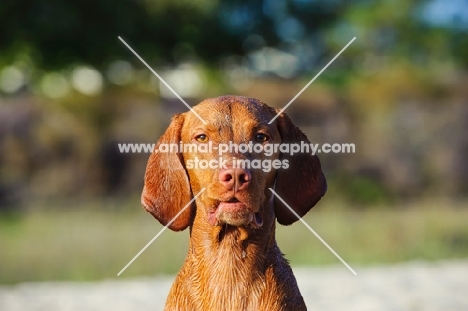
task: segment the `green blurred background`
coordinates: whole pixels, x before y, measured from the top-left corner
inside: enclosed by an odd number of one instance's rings
[[[68,0],[3,0],[0,4],[0,248],[0,283],[54,280],[93,280],[113,277],[162,227],[140,207],[139,198],[148,154],[120,154],[117,143],[153,143],[162,134],[174,113],[186,111],[185,107],[117,38],[121,35],[191,106],[208,97],[231,94],[255,97],[275,107],[284,107],[355,35],[357,39],[286,111],[314,143],[355,143],[356,154],[322,154],[320,158],[329,183],[328,194],[304,219],[351,265],[390,263],[414,259],[433,260],[468,257],[468,0],[321,1],[313,0],[218,1],[132,0]],[[165,232],[122,274],[121,278],[177,272],[186,253],[188,233]],[[300,223],[278,229],[279,245],[293,265],[340,264],[335,257]]]

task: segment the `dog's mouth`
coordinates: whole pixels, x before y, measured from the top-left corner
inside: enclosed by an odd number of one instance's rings
[[[232,197],[226,200],[220,201],[216,208],[208,212],[208,221],[211,225],[216,226],[220,226],[225,224],[234,226],[238,227],[243,226],[247,227],[248,226],[255,228],[260,228],[263,224],[263,217],[260,212],[255,212],[249,207],[237,198],[236,197]]]

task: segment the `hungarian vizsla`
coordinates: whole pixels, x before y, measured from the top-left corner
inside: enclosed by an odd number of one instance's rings
[[[272,194],[271,187],[301,218],[316,204],[326,191],[326,183],[318,158],[307,152],[293,155],[275,150],[271,152],[255,152],[258,148],[231,149],[221,155],[217,149],[223,144],[265,147],[269,144],[286,144],[308,142],[307,137],[294,125],[286,114],[281,114],[272,124],[268,124],[278,111],[255,99],[236,96],[225,96],[205,100],[193,108],[206,123],[205,125],[192,111],[176,115],[156,145],[155,151],[165,144],[189,144],[201,148],[168,152],[153,152],[148,161],[142,198],[142,205],[165,226],[198,194],[197,199],[168,226],[176,232],[190,227],[190,240],[188,254],[167,298],[165,310],[231,310],[235,311],[244,310],[307,310],[291,268],[278,247],[275,238],[275,218],[281,225],[289,225],[298,220],[296,216]],[[235,164],[239,160],[245,161],[243,166]]]

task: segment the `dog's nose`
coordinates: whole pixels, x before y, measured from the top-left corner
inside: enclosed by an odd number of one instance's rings
[[[245,189],[249,184],[251,179],[251,175],[249,171],[245,169],[237,168],[226,168],[220,170],[219,175],[219,180],[222,185],[228,190],[232,190],[236,191]]]

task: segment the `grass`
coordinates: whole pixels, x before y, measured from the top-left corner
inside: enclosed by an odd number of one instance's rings
[[[108,204],[104,207],[96,203],[83,207],[76,207],[71,210],[59,209],[39,209],[23,213],[0,216],[0,283],[9,284],[30,281],[70,280],[79,281],[116,278],[116,274],[152,239],[162,226],[148,214],[138,208],[138,204]],[[345,260],[352,266],[383,263],[392,263],[416,259],[433,260],[468,257],[468,211],[466,204],[458,203],[428,202],[399,207],[381,207],[363,210],[350,208],[341,203],[328,201],[322,203],[304,218],[315,231]],[[172,274],[178,271],[184,260],[188,244],[188,231],[176,233],[168,231],[162,234],[119,278],[163,274]],[[277,226],[277,239],[280,247],[294,266],[341,264],[338,260],[298,221],[290,227]]]

